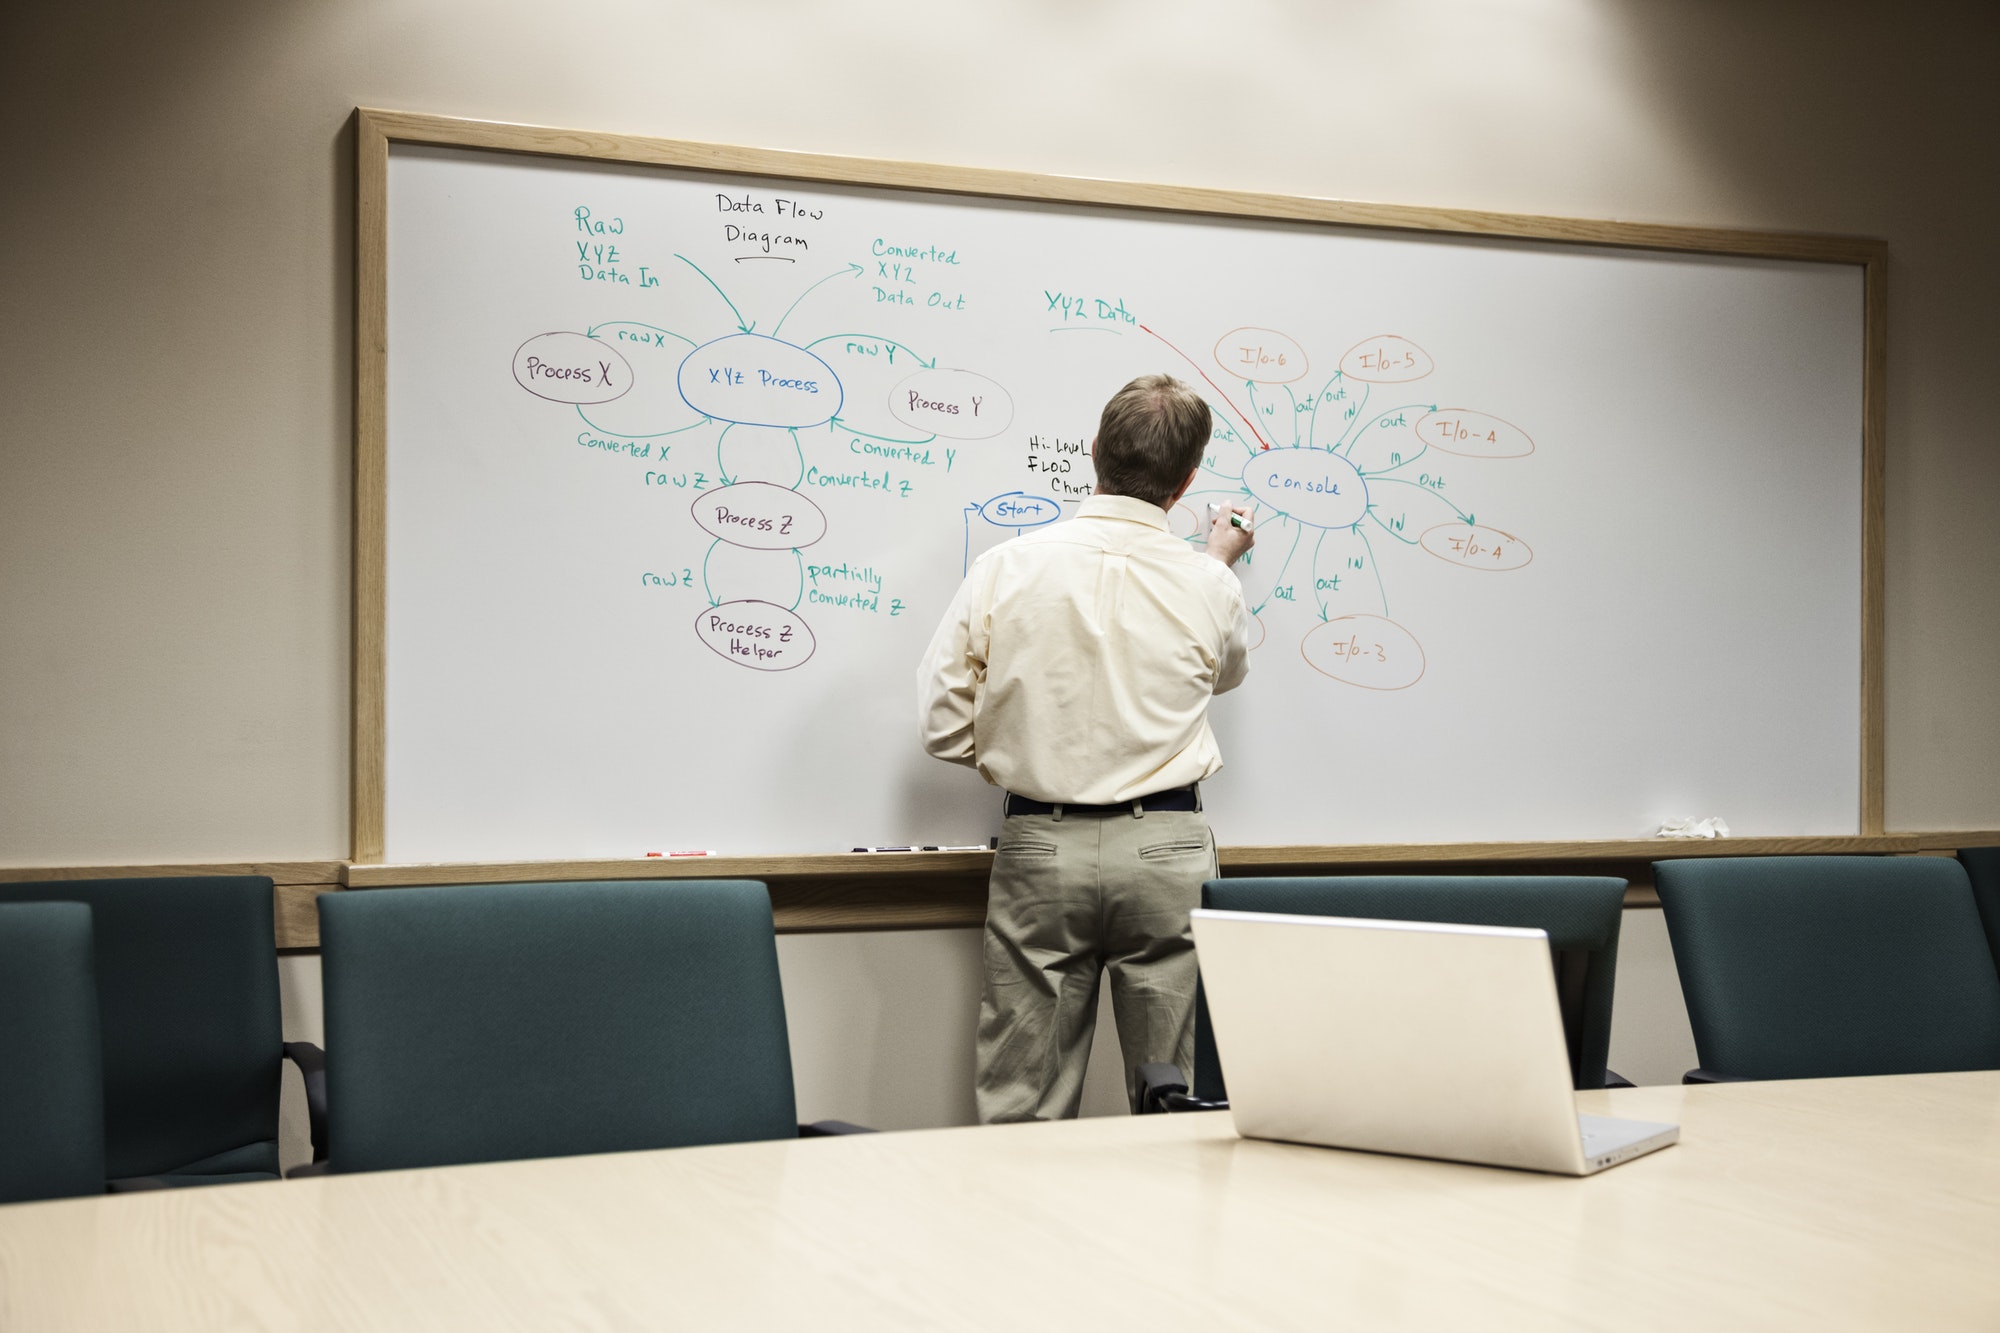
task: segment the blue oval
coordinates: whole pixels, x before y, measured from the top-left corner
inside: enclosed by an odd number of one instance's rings
[[[741,332],[696,347],[682,362],[678,374],[679,393],[691,408],[709,418],[741,424],[798,429],[823,424],[839,413],[845,393],[831,366],[809,351],[776,338]]]
[[[1055,500],[1043,497],[1029,496],[1021,492],[1013,492],[991,498],[979,507],[980,516],[994,526],[1016,529],[1044,525],[1061,517],[1061,504]]]

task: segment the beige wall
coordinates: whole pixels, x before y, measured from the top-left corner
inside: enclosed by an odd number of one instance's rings
[[[1891,827],[1998,827],[2000,576],[1987,544],[2000,494],[1992,372],[2000,265],[1991,241],[2000,104],[1988,91],[2000,24],[1989,1],[1903,10],[1856,3],[1657,3],[1653,0],[1048,0],[1044,3],[528,3],[524,0],[203,0],[167,6],[85,0],[10,16],[0,58],[5,117],[0,289],[0,863],[37,864],[345,855],[352,106],[362,104],[780,147],[1423,204],[1885,236],[1892,243],[1888,588],[1888,812]]]

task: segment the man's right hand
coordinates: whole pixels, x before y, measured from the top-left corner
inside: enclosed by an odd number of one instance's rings
[[[1217,506],[1217,515],[1208,535],[1207,553],[1231,566],[1254,545],[1254,514],[1248,507]]]

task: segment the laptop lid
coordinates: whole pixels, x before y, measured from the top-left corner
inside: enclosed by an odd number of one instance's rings
[[[1547,938],[1541,930],[1207,910],[1193,912],[1193,927],[1208,1003],[1238,1131],[1247,1136],[1574,1174],[1587,1172]]]

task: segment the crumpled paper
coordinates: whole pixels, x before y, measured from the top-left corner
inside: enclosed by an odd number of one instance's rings
[[[1660,826],[1657,836],[1671,838],[1724,838],[1730,835],[1729,826],[1719,816],[1700,819],[1686,818],[1666,821]]]

